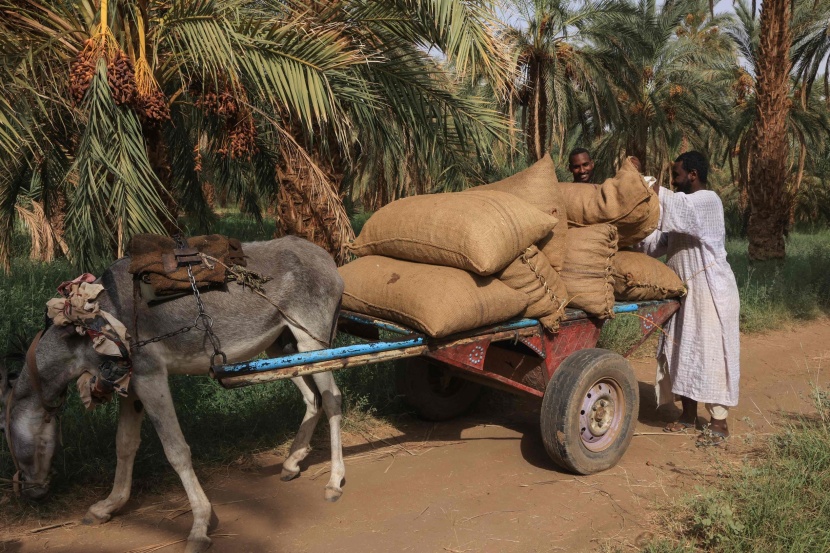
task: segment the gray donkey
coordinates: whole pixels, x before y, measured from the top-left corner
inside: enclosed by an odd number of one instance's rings
[[[270,356],[284,354],[286,342],[300,352],[324,348],[334,335],[343,285],[332,258],[322,249],[300,238],[287,237],[276,240],[244,244],[249,269],[274,278],[264,285],[264,292],[280,309],[246,288],[229,282],[227,292],[216,291],[202,294],[206,313],[214,319],[213,328],[230,363],[247,360],[266,350]],[[104,523],[129,500],[133,465],[139,444],[141,422],[146,411],[159,436],[167,458],[181,479],[192,508],[193,522],[186,549],[188,553],[202,552],[212,544],[207,534],[212,508],[194,472],[190,452],[179,425],[168,385],[168,374],[207,374],[213,349],[204,332],[194,330],[132,350],[133,371],[128,397],[119,400],[119,418],[116,443],[117,463],[114,485],[109,497],[91,506],[83,520],[87,523]],[[59,438],[55,413],[70,385],[84,370],[95,370],[103,360],[93,349],[89,338],[75,333],[71,327],[51,326],[43,335],[34,352],[36,362],[27,365],[12,387],[7,374],[0,374],[0,390],[3,400],[2,425],[19,469],[16,478],[25,498],[42,499],[48,492],[50,468]],[[143,302],[134,302],[133,276],[128,273],[129,259],[122,259],[113,264],[99,280],[106,290],[97,298],[102,309],[116,316],[132,334],[134,321],[138,321],[136,341],[162,335],[192,323],[198,312],[194,297],[186,296],[148,308]],[[325,489],[325,498],[333,502],[341,496],[345,473],[340,433],[341,395],[330,372],[293,379],[305,401],[306,413],[282,469],[281,480],[291,480],[300,474],[299,462],[310,452],[309,441],[321,415],[320,404],[327,415],[331,434],[331,477]]]

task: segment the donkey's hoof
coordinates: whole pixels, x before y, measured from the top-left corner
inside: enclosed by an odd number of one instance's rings
[[[87,512],[82,519],[82,524],[87,525],[99,525],[103,524],[107,522],[111,519],[111,515],[106,515],[102,516],[96,515],[90,508]]]
[[[202,537],[194,538],[188,538],[187,543],[185,550],[185,553],[202,553],[206,551],[211,547],[212,543],[211,539],[206,536]]]
[[[285,482],[290,481],[299,477],[300,473],[299,469],[295,471],[291,471],[285,468],[283,468],[281,472],[280,479]]]
[[[329,502],[335,502],[340,499],[343,493],[342,489],[338,489],[329,487],[326,487],[325,492],[325,500]]]

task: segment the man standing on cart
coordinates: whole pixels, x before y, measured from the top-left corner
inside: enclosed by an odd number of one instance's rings
[[[739,391],[739,295],[734,275],[726,259],[724,213],[721,201],[716,193],[707,189],[708,162],[700,152],[690,151],[679,156],[672,167],[672,184],[674,192],[655,183],[653,188],[659,197],[661,212],[657,230],[636,247],[654,257],[667,256],[667,263],[685,283],[688,289],[679,311],[667,324],[658,351],[657,404],[661,405],[673,402],[677,394],[684,408],[680,418],[664,427],[665,432],[682,432],[696,429],[698,402],[704,402],[712,420],[698,440],[698,445],[720,445],[729,437],[727,419],[729,407],[737,406]]]

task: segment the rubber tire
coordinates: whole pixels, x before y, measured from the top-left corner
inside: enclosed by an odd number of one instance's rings
[[[441,363],[424,357],[414,357],[399,363],[396,369],[396,382],[398,393],[404,396],[404,400],[421,418],[431,421],[445,421],[459,416],[468,411],[478,398],[482,389],[481,385],[456,376],[450,376],[449,384],[443,389],[439,389],[440,384],[439,380],[452,369]]]
[[[578,474],[587,475],[602,471],[615,466],[627,449],[633,436],[639,409],[639,396],[638,383],[629,362],[620,355],[610,351],[596,348],[578,351],[566,358],[555,372],[545,391],[541,414],[541,429],[543,442],[550,457],[562,468]],[[591,451],[584,445],[580,430],[580,412],[584,397],[595,384],[604,379],[613,379],[617,384],[625,409],[617,435],[603,451]]]

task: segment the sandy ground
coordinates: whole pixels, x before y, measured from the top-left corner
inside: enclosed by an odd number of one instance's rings
[[[742,337],[741,405],[732,412],[733,439],[724,450],[696,449],[693,435],[667,435],[660,430],[676,413],[655,409],[653,387],[654,358],[632,359],[640,383],[641,403],[637,432],[627,453],[616,467],[595,476],[578,477],[555,469],[545,453],[538,429],[539,401],[502,401],[492,393],[470,416],[438,425],[410,419],[398,426],[375,426],[346,433],[347,482],[342,500],[331,505],[322,499],[328,468],[325,435],[314,439],[319,446],[307,459],[302,477],[287,484],[278,480],[282,459],[273,453],[257,456],[255,466],[235,467],[202,479],[219,521],[212,552],[451,552],[517,552],[600,551],[614,545],[632,551],[652,534],[662,506],[716,477],[721,464],[746,462],[763,439],[795,413],[810,412],[809,387],[816,380],[824,357],[830,358],[830,322],[818,321],[788,330]],[[64,551],[69,552],[120,552],[181,551],[192,521],[182,489],[173,488],[169,492],[133,500],[108,525],[88,527],[72,522],[63,527],[32,533],[32,529],[61,521],[79,521],[88,504],[59,519],[34,522],[28,526],[0,529],[0,552]],[[495,414],[486,408],[494,402],[507,404]],[[819,373],[818,381],[825,385],[828,379]]]

